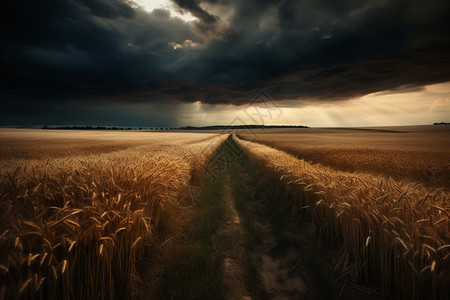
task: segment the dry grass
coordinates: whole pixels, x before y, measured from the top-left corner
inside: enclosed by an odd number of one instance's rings
[[[329,243],[335,243],[344,247],[343,255],[337,260],[336,265],[347,267],[346,273],[352,273],[355,280],[365,280],[378,283],[385,294],[406,299],[445,299],[449,296],[450,279],[450,211],[447,192],[442,189],[428,189],[416,183],[399,182],[365,173],[348,173],[304,161],[286,153],[269,147],[235,138],[236,143],[243,148],[252,161],[262,169],[277,187],[285,202],[291,208],[293,213],[311,220],[317,233]]]
[[[47,140],[46,135],[39,132],[32,149],[13,132],[6,135],[4,130],[0,139],[4,143],[15,139],[23,144],[6,150],[11,154],[16,147],[33,158],[29,160],[3,159],[0,180],[0,298],[13,298],[17,297],[54,299],[67,298],[110,298],[118,295],[131,297],[136,295],[139,280],[136,264],[148,251],[149,247],[158,243],[165,233],[178,224],[182,215],[180,205],[185,201],[190,202],[188,185],[194,176],[200,174],[208,159],[226,137],[214,135],[141,133],[135,137],[110,133],[100,138],[94,135],[86,138],[87,133],[50,133]],[[65,153],[54,159],[46,159],[46,154],[39,153],[41,149]],[[85,155],[85,149],[103,149],[100,152],[93,150],[93,154]],[[111,151],[125,146],[125,150]],[[100,148],[95,147],[104,142]],[[78,145],[75,140],[84,144]]]
[[[437,126],[417,126],[413,127],[396,127],[377,130],[323,129],[305,129],[271,130],[248,132],[240,135],[242,138],[264,144],[287,152],[297,157],[313,163],[318,163],[339,170],[349,172],[364,172],[393,178],[397,181],[401,180],[416,181],[433,188],[442,188],[450,189],[450,130]]]

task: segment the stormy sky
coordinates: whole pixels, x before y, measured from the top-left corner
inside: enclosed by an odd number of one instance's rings
[[[0,125],[66,124],[149,126],[209,125],[230,122],[250,104],[267,101],[255,98],[263,91],[270,104],[285,114],[278,119],[267,119],[265,123],[312,123],[307,125],[326,126],[397,125],[389,121],[395,114],[408,116],[401,124],[416,124],[433,121],[450,121],[450,21],[450,1],[446,0],[270,0],[156,0],[61,0],[25,1],[6,0],[1,3]],[[398,109],[409,104],[417,111]],[[374,110],[365,117],[360,114],[364,109]],[[377,111],[381,119],[369,121]],[[309,115],[315,110],[314,120]]]

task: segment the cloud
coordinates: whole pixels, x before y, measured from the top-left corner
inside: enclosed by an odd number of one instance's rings
[[[180,8],[184,10],[186,10],[206,24],[213,24],[218,21],[218,17],[211,14],[201,8],[199,4],[199,1],[195,0],[173,0],[178,6]]]
[[[186,40],[181,44],[179,44],[175,42],[170,42],[169,45],[173,47],[174,51],[175,50],[183,48],[196,48],[200,47],[200,44],[192,41],[190,40]]]
[[[124,2],[120,0],[110,0],[106,1],[100,0],[78,0],[80,3],[90,10],[91,13],[96,16],[106,18],[117,18],[119,17],[130,18],[134,16],[135,12],[129,4]]]
[[[1,41],[0,100],[3,106],[12,101],[31,104],[46,103],[62,105],[76,101],[85,105],[92,103],[141,104],[177,100],[191,103],[197,101],[213,104],[245,104],[261,89],[266,89],[275,100],[305,99],[322,102],[341,101],[375,92],[419,87],[428,84],[450,81],[450,26],[447,20],[450,2],[442,0],[391,1],[273,0],[173,0],[180,10],[191,13],[198,20],[186,22],[171,15],[169,10],[159,9],[147,12],[126,0],[48,0],[43,1],[3,1],[1,11]],[[10,115],[16,112],[17,106],[8,106]]]

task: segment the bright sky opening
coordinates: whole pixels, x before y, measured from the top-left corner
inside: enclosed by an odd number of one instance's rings
[[[155,9],[164,9],[170,11],[171,16],[177,17],[187,22],[192,21],[197,19],[188,12],[180,13],[180,10],[176,8],[176,7],[172,1],[168,0],[134,0],[135,3],[145,9],[146,11],[151,12]]]

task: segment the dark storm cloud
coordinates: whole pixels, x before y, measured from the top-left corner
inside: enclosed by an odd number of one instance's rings
[[[199,2],[195,0],[174,0],[174,1],[178,6],[180,9],[185,10],[191,13],[191,14],[207,24],[212,24],[216,22],[218,18],[217,17],[210,14],[204,10],[199,6]]]
[[[91,13],[97,16],[101,17],[110,18],[125,17],[132,18],[135,14],[134,10],[129,5],[125,3],[120,0],[110,0],[106,1],[102,0],[79,0],[80,4],[81,3],[89,9]]]
[[[301,0],[259,0],[173,0],[180,10],[190,13],[198,19],[189,23],[171,16],[169,11],[159,9],[149,13],[126,0],[71,0],[15,1],[9,0],[1,3],[1,69],[0,98],[3,104],[14,100],[24,104],[49,103],[61,104],[75,101],[87,104],[100,101],[123,103],[143,103],[168,100],[195,101],[242,104],[252,98],[257,90],[266,89],[276,100],[297,99],[313,99],[319,101],[330,101],[346,99],[384,90],[416,87],[450,80],[450,30],[447,18],[450,11],[450,2],[446,0],[385,1],[373,0]]]

